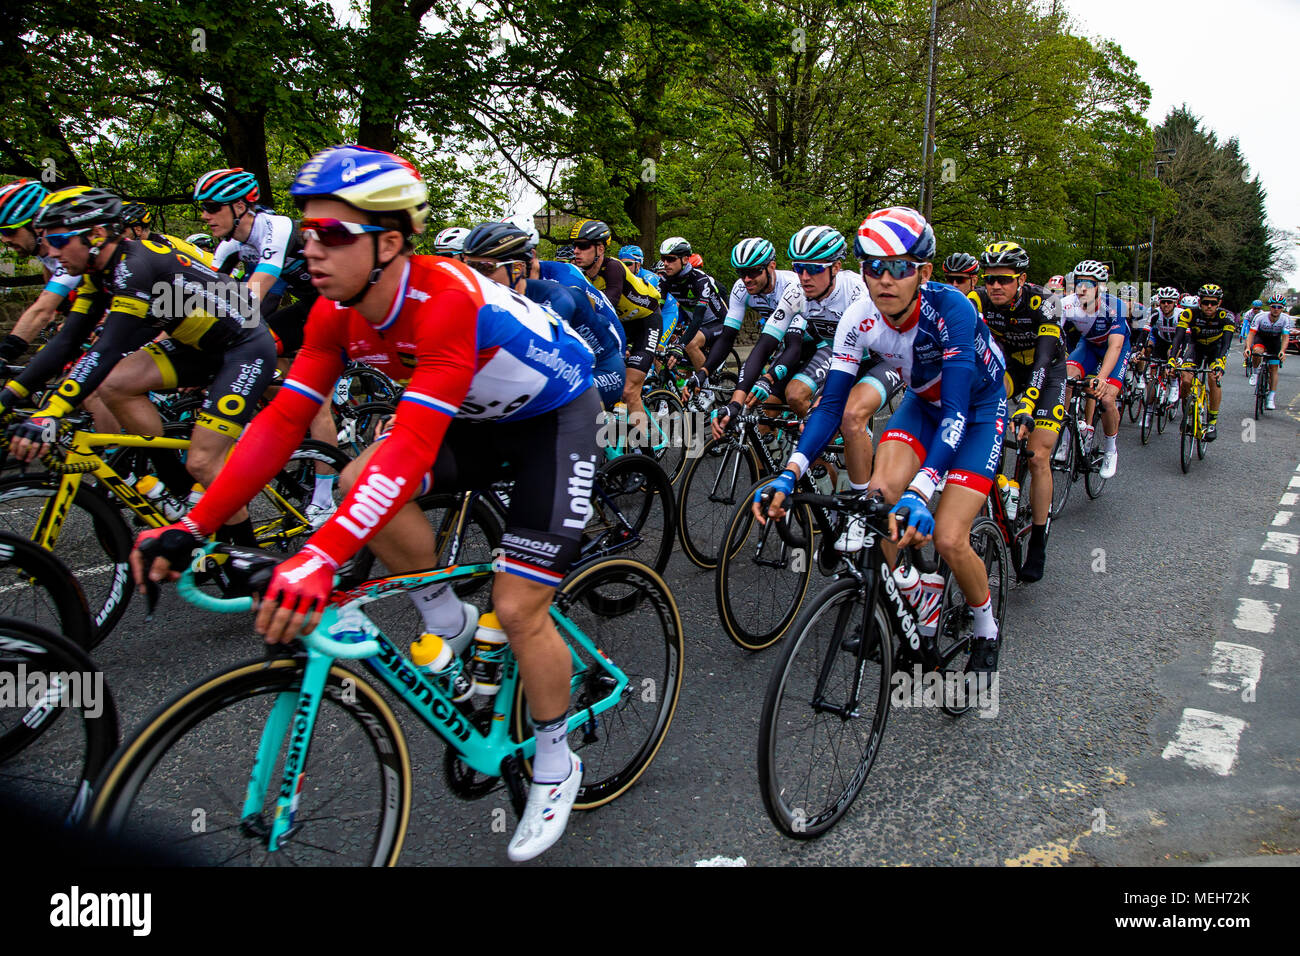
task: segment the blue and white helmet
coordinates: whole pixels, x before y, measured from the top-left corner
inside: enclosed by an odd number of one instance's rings
[[[384,151],[355,145],[344,145],[323,150],[311,158],[299,171],[289,191],[300,206],[310,197],[333,197],[364,211],[375,213],[407,213],[414,233],[422,233],[428,214],[427,189],[415,167],[405,159]]]
[[[847,252],[847,245],[842,234],[828,226],[806,226],[794,234],[789,241],[787,253],[790,260],[797,262],[832,263],[843,259]]]
[[[633,244],[625,244],[619,248],[618,259],[626,261],[634,261],[640,264],[644,262],[644,254],[640,246]]]
[[[736,269],[755,268],[763,266],[775,259],[775,249],[771,242],[762,238],[746,238],[736,244],[731,253],[731,266]]]

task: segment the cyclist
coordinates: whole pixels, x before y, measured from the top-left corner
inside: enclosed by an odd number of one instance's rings
[[[163,435],[162,421],[148,393],[189,386],[209,386],[182,469],[174,455],[154,454],[160,477],[174,496],[184,501],[194,480],[207,486],[216,476],[274,373],[274,344],[266,328],[251,320],[251,308],[237,282],[163,243],[125,240],[121,200],[109,191],[78,186],[51,194],[42,205],[35,224],[70,275],[84,276],[82,290],[60,334],[75,349],[103,316],[103,329],[91,348],[77,361],[42,408],[19,428],[10,448],[21,462],[45,455],[57,432],[57,422],[95,390],[126,430],[139,435]],[[41,353],[54,352],[52,369],[33,359],[16,381],[27,394],[62,366],[63,358],[53,342]],[[252,545],[254,534],[245,509],[228,514],[222,539]],[[169,337],[152,342],[163,331]]]
[[[689,317],[688,323],[681,336],[684,350],[694,369],[698,371],[704,368],[707,353],[722,330],[726,307],[714,278],[690,262],[692,252],[690,244],[685,238],[675,236],[664,240],[659,249],[663,270],[663,290],[677,299]],[[692,384],[697,387],[707,379],[707,374],[702,378],[698,376]]]
[[[1068,280],[1075,290],[1062,301],[1065,322],[1080,332],[1080,340],[1069,356],[1067,368],[1069,377],[1097,376],[1090,394],[1101,402],[1104,442],[1100,477],[1111,478],[1117,471],[1117,438],[1120,416],[1116,400],[1129,358],[1129,331],[1122,302],[1101,290],[1108,277],[1108,266],[1094,260],[1084,260],[1076,265]],[[1085,447],[1090,445],[1093,404],[1089,401],[1084,421]]]
[[[1226,367],[1226,355],[1234,328],[1232,316],[1219,305],[1223,296],[1223,289],[1214,283],[1206,283],[1199,288],[1197,296],[1197,308],[1186,308],[1181,312],[1174,341],[1171,347],[1171,356],[1178,357],[1189,340],[1192,344],[1191,356],[1183,361],[1182,384],[1185,389],[1191,386],[1191,369],[1199,365],[1208,365],[1212,372],[1209,383],[1209,416],[1205,440],[1210,441],[1217,439],[1217,422],[1222,393],[1220,383],[1222,374]]]
[[[508,849],[511,860],[528,859],[542,852],[561,836],[582,780],[582,761],[568,749],[566,719],[571,669],[568,651],[548,616],[552,597],[577,553],[590,506],[588,493],[598,453],[593,427],[600,401],[591,382],[591,350],[552,313],[450,258],[413,256],[410,236],[421,231],[428,212],[426,187],[414,167],[398,156],[362,147],[342,146],[319,152],[300,170],[290,190],[306,216],[302,222],[311,277],[321,293],[288,381],[237,447],[228,466],[182,523],[144,533],[137,543],[161,549],[148,574],[159,581],[229,512],[251,497],[287,458],[303,429],[342,371],[347,354],[380,353],[387,367],[401,368],[407,343],[416,362],[390,431],[346,469],[346,500],[299,553],[279,565],[260,605],[256,626],[270,643],[290,641],[305,626],[314,627],[330,595],[334,570],[367,543],[393,573],[428,567],[436,551],[433,531],[413,497],[428,486],[450,491],[517,477],[493,587],[493,604],[517,657],[534,723],[537,749],[527,807]],[[444,584],[412,592],[429,632],[450,637],[454,648],[467,646],[478,616]],[[142,554],[131,556],[139,580],[145,571]]]
[[[627,358],[623,399],[627,407],[632,434],[648,434],[641,389],[660,344],[663,323],[659,290],[630,270],[619,260],[605,255],[612,232],[602,221],[583,219],[573,223],[570,237],[574,250],[574,263],[596,287],[605,293],[623,323],[629,353]]]
[[[1177,289],[1172,287],[1163,287],[1156,290],[1157,309],[1153,310],[1145,351],[1151,360],[1159,362],[1168,362],[1170,348],[1177,330],[1179,315],[1179,297]],[[1155,400],[1154,384],[1148,381],[1147,388],[1146,416],[1152,416],[1154,412],[1152,406]],[[1179,401],[1178,377],[1171,377],[1170,392],[1167,400],[1171,405]]]
[[[214,251],[215,247],[212,237],[209,233],[197,233],[189,235],[185,239],[186,242],[210,254]]]
[[[944,281],[958,289],[962,293],[967,295],[975,289],[978,280],[979,264],[975,257],[963,252],[957,252],[949,255],[943,262]]]
[[[213,264],[211,250],[186,240],[153,231],[153,216],[144,205],[139,203],[126,203],[123,207],[123,220],[125,227],[124,238],[139,240],[148,240],[166,245],[209,266]]]
[[[627,244],[620,247],[618,257],[633,275],[637,276],[655,288],[660,294],[662,302],[661,307],[662,325],[658,351],[662,352],[674,334],[679,318],[679,302],[661,285],[661,277],[653,271],[644,268],[644,254],[640,246],[633,244]]]
[[[464,227],[450,227],[440,231],[434,238],[434,250],[435,254],[459,259],[463,257],[464,243],[471,230]]]
[[[1255,317],[1246,337],[1247,348],[1253,359],[1253,366],[1250,381],[1251,386],[1256,386],[1260,363],[1266,356],[1270,361],[1268,370],[1269,380],[1265,407],[1274,410],[1278,371],[1285,360],[1286,349],[1291,333],[1291,317],[1284,313],[1285,297],[1280,294],[1272,294],[1268,300],[1268,312]],[[1278,360],[1276,365],[1271,360]]]
[[[260,190],[254,175],[240,168],[210,170],[197,180],[192,196],[200,206],[200,214],[218,242],[213,258],[219,270],[229,274],[242,262],[246,282],[254,298],[255,305],[275,340],[280,371],[285,373],[302,342],[305,321],[317,296],[302,254],[303,242],[293,221],[259,205]],[[335,509],[334,486],[337,476],[319,465],[313,493],[305,514],[311,525],[318,528]],[[330,402],[321,405],[308,430],[313,439],[336,446],[338,438]],[[288,305],[281,304],[286,292],[296,300]]]
[[[1240,317],[1243,330],[1249,331],[1252,327],[1255,318],[1259,315],[1267,312],[1263,301],[1259,299],[1252,300],[1251,307],[1243,312]],[[1250,359],[1249,352],[1246,347],[1245,335],[1243,335],[1243,364],[1250,368]]]
[[[755,237],[741,240],[732,250],[731,262],[739,277],[732,288],[729,307],[723,330],[714,342],[706,362],[705,371],[709,375],[720,366],[747,316],[752,314],[762,330],[742,369],[738,384],[728,405],[713,412],[712,429],[714,437],[720,437],[743,405],[761,404],[771,397],[781,397],[791,373],[804,355],[803,323],[807,308],[800,281],[793,272],[775,269],[775,249],[769,240]],[[772,371],[760,381],[759,375],[770,362]]]
[[[832,362],[833,348],[840,320],[851,304],[867,296],[867,289],[859,274],[842,270],[842,262],[848,250],[842,234],[828,226],[807,226],[790,238],[787,252],[804,294],[806,306],[805,341],[814,341],[816,350],[785,388],[785,396],[792,408],[807,409],[822,386]],[[847,399],[840,427],[844,440],[846,464],[851,488],[864,493],[869,485],[873,458],[872,436],[869,425],[874,415],[903,387],[902,377],[879,356],[869,352],[863,360],[859,375]],[[856,517],[848,522],[835,548],[848,554],[861,550],[865,537],[865,523]]]
[[[996,473],[1007,404],[1003,386],[1004,366],[1000,351],[970,301],[951,286],[931,281],[935,243],[932,227],[917,211],[902,206],[876,210],[860,225],[854,245],[870,295],[848,307],[837,329],[833,363],[820,404],[813,410],[785,472],[755,494],[754,511],[759,520],[783,517],[782,503],[799,476],[832,436],[863,358],[874,349],[901,372],[909,388],[882,436],[869,488],[909,512],[906,528],[897,528],[897,518],[891,513],[891,535],[902,547],[933,539],[962,590],[974,618],[974,637],[968,671],[996,671],[999,645],[986,566],[970,545],[971,525],[982,509]],[[928,509],[938,484],[946,476],[945,490],[934,515]],[[761,496],[769,490],[774,494],[765,516],[760,506]]]
[[[33,218],[48,192],[41,184],[29,179],[18,179],[0,187],[0,243],[19,255],[39,258],[44,272],[45,284],[37,298],[21,315],[11,331],[0,343],[0,363],[11,364],[22,356],[36,336],[50,324],[61,311],[66,311],[81,278],[70,275],[37,237],[32,225]]]
[[[1020,579],[1029,582],[1040,580],[1044,571],[1047,521],[1051,510],[1053,479],[1050,459],[1059,436],[1064,416],[1066,357],[1060,322],[1052,316],[1046,290],[1027,282],[1029,253],[1016,242],[1002,241],[988,245],[981,256],[985,285],[969,295],[1005,357],[1008,379],[1007,397],[1020,396],[1012,419],[1019,441],[1027,440],[1033,455],[1030,459],[1032,529]]]
[[[1130,334],[1130,369],[1132,385],[1137,389],[1143,389],[1145,385],[1144,375],[1145,365],[1143,359],[1150,321],[1149,309],[1139,302],[1139,293],[1135,284],[1125,283],[1118,286],[1117,295],[1124,307]]]

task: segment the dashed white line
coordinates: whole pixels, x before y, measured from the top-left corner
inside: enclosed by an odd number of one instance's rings
[[[1162,754],[1163,759],[1183,759],[1188,765],[1198,769],[1207,769],[1223,777],[1232,773],[1237,760],[1240,734],[1249,725],[1240,719],[1207,711],[1187,708],[1183,712],[1176,736],[1166,747]]]
[[[1295,555],[1300,553],[1300,535],[1284,532],[1268,531],[1266,535],[1266,540],[1260,549]]]
[[[1278,511],[1275,515],[1272,521],[1272,525],[1276,527],[1284,526],[1288,524],[1295,513],[1289,511]]]
[[[1248,598],[1239,598],[1237,613],[1233,621],[1234,626],[1241,630],[1263,633],[1271,633],[1275,627],[1275,618],[1281,604]]]
[[[1289,566],[1284,562],[1262,559],[1255,559],[1248,573],[1248,583],[1252,585],[1259,585],[1266,584],[1272,587],[1282,589],[1289,589]]]
[[[1214,645],[1209,673],[1209,686],[1226,692],[1237,692],[1247,687],[1257,687],[1260,680],[1264,655],[1261,649],[1246,645],[1219,641]]]
[[[733,858],[729,858],[721,856],[716,856],[706,860],[697,860],[694,865],[697,867],[743,867],[747,866],[747,862],[743,857]]]
[[[1295,487],[1300,488],[1300,474],[1291,478],[1288,483],[1288,487]]]
[[[1291,492],[1287,492],[1282,495],[1280,502],[1280,504],[1284,506],[1288,506],[1300,504],[1300,493]]]

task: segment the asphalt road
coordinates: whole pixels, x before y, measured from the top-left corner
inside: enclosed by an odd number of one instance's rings
[[[1096,502],[1087,500],[1080,482],[1053,530],[1045,579],[1010,593],[997,717],[952,719],[933,709],[893,711],[879,758],[860,797],[836,829],[816,842],[794,842],[777,833],[763,811],[756,775],[756,742],[762,697],[779,648],[751,655],[731,643],[718,625],[711,577],[675,553],[667,574],[686,626],[685,680],[675,719],[661,752],[636,787],[609,806],[572,818],[565,838],[533,865],[852,864],[1123,864],[1182,863],[1300,853],[1300,714],[1295,687],[1300,611],[1292,589],[1278,587],[1280,570],[1300,566],[1294,551],[1300,524],[1283,505],[1299,492],[1300,376],[1286,368],[1277,411],[1247,424],[1254,397],[1238,369],[1227,376],[1219,439],[1186,476],[1179,469],[1176,429],[1142,446],[1134,424],[1121,427],[1119,472]],[[141,600],[96,653],[117,701],[126,736],[162,701],[215,669],[260,653],[247,619],[197,613],[168,592],[153,623],[145,625]],[[442,745],[407,712],[399,711],[418,773],[403,864],[501,864],[512,823],[502,791],[472,803],[454,798],[442,782]]]

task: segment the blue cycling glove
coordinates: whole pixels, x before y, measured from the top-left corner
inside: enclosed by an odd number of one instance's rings
[[[753,501],[757,504],[762,504],[762,499],[766,493],[781,493],[788,497],[793,494],[796,477],[791,470],[787,469],[770,482],[756,489]]]
[[[902,495],[897,503],[891,511],[892,515],[904,507],[909,509],[908,526],[916,528],[919,534],[926,537],[932,536],[935,528],[935,522],[926,502],[916,493],[909,490]]]

